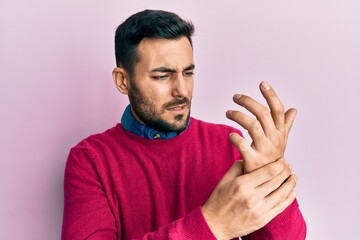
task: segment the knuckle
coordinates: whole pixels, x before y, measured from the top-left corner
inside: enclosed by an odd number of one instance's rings
[[[263,213],[261,211],[257,210],[253,210],[252,212],[251,210],[251,218],[254,219],[261,220],[263,217]]]
[[[267,119],[271,118],[272,117],[271,114],[270,110],[264,106],[263,106],[261,111],[260,112],[260,117]]]
[[[284,114],[285,110],[285,108],[283,104],[278,104],[280,105],[276,107],[273,111],[273,113],[278,114]]]
[[[254,120],[251,121],[249,125],[250,127],[248,128],[252,131],[257,132],[261,131],[262,128],[260,122],[254,119]]]
[[[255,197],[249,196],[243,201],[243,203],[244,207],[249,210],[253,209],[255,205],[254,198]]]
[[[245,188],[244,184],[238,179],[236,179],[234,183],[235,183],[235,190],[234,195],[237,196],[244,196],[246,194],[247,190]]]

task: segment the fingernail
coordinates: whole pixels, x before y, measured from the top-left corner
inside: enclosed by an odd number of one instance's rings
[[[267,82],[263,81],[265,82],[262,82],[262,86],[263,90],[267,91],[270,90],[270,86]]]
[[[240,94],[235,94],[233,98],[234,99],[238,99],[242,97],[242,95]]]

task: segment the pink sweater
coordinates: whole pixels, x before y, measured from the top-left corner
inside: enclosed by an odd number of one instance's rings
[[[219,125],[207,123],[192,118],[188,129],[177,137],[166,140],[151,140],[140,137],[127,131],[119,124],[103,133],[91,136],[81,142],[75,147],[71,149],[66,166],[64,187],[65,195],[62,239],[215,239],[202,215],[201,207],[206,201],[221,178],[228,170],[235,160],[241,159],[240,155],[228,140],[229,133],[237,130],[224,125]],[[305,239],[306,226],[296,201],[263,228],[242,239],[285,239],[290,240]]]

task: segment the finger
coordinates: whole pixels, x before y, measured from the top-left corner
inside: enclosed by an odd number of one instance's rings
[[[237,123],[241,126],[248,131],[250,136],[256,145],[261,144],[265,138],[265,134],[261,125],[257,120],[241,112],[232,110],[230,110],[226,112],[227,119],[228,118]]]
[[[232,133],[229,135],[229,139],[230,141],[236,148],[240,153],[243,159],[243,160],[250,159],[252,154],[254,153],[254,150],[249,144],[244,137],[241,136],[237,133]]]
[[[274,122],[269,109],[267,107],[248,96],[239,94],[235,94],[233,98],[233,101],[246,109],[253,114],[260,123],[266,135],[270,134],[273,130],[275,127]]]
[[[236,161],[228,171],[223,177],[221,181],[220,180],[220,184],[224,184],[230,181],[231,181],[237,177],[242,175],[243,173],[243,161]]]
[[[276,161],[268,164],[257,169],[249,173],[239,177],[239,178],[243,178],[244,181],[249,183],[254,189],[267,182],[275,178],[287,168],[289,168],[284,160],[285,159],[280,159]]]
[[[288,179],[291,173],[291,167],[289,164],[288,167],[283,170],[279,175],[265,183],[257,187],[258,192],[259,196],[264,198],[277,189]]]
[[[284,106],[278,97],[276,93],[272,87],[266,82],[265,81],[260,84],[260,89],[262,94],[266,100],[268,105],[270,109],[272,118],[276,127],[279,131],[284,131],[285,129],[285,116],[284,112],[285,110]]]
[[[283,201],[285,201],[294,190],[295,187],[297,182],[297,178],[295,175],[291,175],[280,187],[265,197],[265,201],[267,205],[271,208],[274,208]]]
[[[285,124],[286,134],[287,132],[286,136],[286,140],[287,139],[293,125],[293,123],[295,119],[297,112],[298,111],[294,108],[292,108],[288,110],[285,113]]]
[[[295,200],[296,198],[296,193],[295,191],[291,191],[291,193],[287,196],[285,200],[280,202],[275,206],[269,210],[266,214],[263,214],[263,219],[265,223],[269,222],[278,215],[291,205]]]

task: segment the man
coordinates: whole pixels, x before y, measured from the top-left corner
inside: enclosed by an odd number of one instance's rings
[[[233,100],[255,115],[254,119],[238,111],[228,111],[226,116],[248,130],[253,141],[250,146],[242,137],[240,131],[224,125],[207,123],[190,117],[190,109],[193,90],[195,65],[191,37],[194,31],[193,25],[171,12],[146,10],[133,15],[118,27],[115,38],[115,46],[117,66],[112,73],[117,90],[129,97],[130,104],[126,109],[119,124],[103,133],[90,136],[71,149],[65,171],[65,202],[62,239],[228,239],[240,237],[244,239],[305,239],[306,226],[295,198],[296,175],[292,174],[290,165],[283,159],[288,135],[297,110],[291,109],[284,113],[283,106],[272,88],[264,81],[259,87],[271,110],[249,97],[237,94]]]

